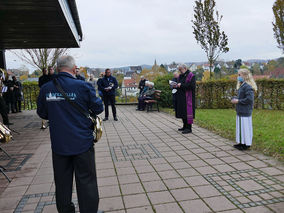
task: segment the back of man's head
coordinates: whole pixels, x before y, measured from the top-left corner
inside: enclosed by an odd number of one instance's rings
[[[72,56],[68,56],[68,55],[66,56],[62,56],[57,59],[57,68],[58,72],[62,71],[64,68],[64,71],[71,71],[71,72],[75,70],[76,67],[74,58]]]

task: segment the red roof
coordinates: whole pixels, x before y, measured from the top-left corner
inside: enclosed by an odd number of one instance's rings
[[[124,86],[127,87],[137,87],[136,81],[133,79],[125,79],[123,80],[124,82]]]
[[[261,79],[269,79],[270,77],[270,75],[255,75],[253,76],[254,80]]]

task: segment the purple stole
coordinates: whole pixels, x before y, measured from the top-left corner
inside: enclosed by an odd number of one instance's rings
[[[187,90],[186,93],[186,97],[187,113],[187,123],[189,124],[193,124],[193,114],[192,97],[192,90]],[[190,72],[187,77],[185,82],[188,83],[189,83],[194,75],[192,72]]]

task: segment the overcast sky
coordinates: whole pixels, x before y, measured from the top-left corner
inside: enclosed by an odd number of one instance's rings
[[[84,37],[80,49],[73,49],[69,52],[74,55],[79,66],[100,67],[115,67],[129,65],[153,64],[155,59],[157,59],[158,64],[176,62],[181,62],[206,61],[205,53],[197,43],[194,37],[191,20],[193,17],[194,0],[80,0],[76,0]],[[220,27],[228,35],[230,52],[221,55],[220,59],[229,60],[244,59],[269,59],[281,57],[281,52],[277,47],[276,41],[273,35],[272,26],[273,17],[272,6],[275,0],[216,0],[218,12],[224,16]],[[9,53],[7,53],[7,68],[17,68],[23,63]]]

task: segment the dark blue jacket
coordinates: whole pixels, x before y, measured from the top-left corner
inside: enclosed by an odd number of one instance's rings
[[[61,93],[59,93],[52,81],[50,81],[42,86],[40,92],[37,102],[37,114],[43,119],[49,120],[52,151],[61,155],[74,155],[82,153],[88,150],[93,144],[93,130],[91,129],[92,123],[91,121],[79,112],[64,99]],[[96,97],[95,89],[88,83],[83,81],[78,80],[68,73],[63,72],[58,74],[57,78],[60,85],[71,100],[73,100],[85,110],[92,110],[93,113],[98,114],[103,112],[103,105],[101,99]]]
[[[243,83],[240,87],[238,91],[238,104],[236,105],[236,109],[237,115],[245,117],[248,117],[252,115],[254,100],[254,91],[252,87],[248,84],[247,83]]]
[[[85,81],[85,78],[84,77],[80,75],[76,75],[76,78],[79,80]]]
[[[104,76],[100,82],[98,84],[98,89],[103,92],[103,96],[111,96],[115,95],[115,89],[119,88],[118,87],[118,83],[115,77],[111,76],[108,77]],[[105,88],[109,87],[111,83],[112,85],[113,83],[113,86],[111,90],[107,91],[105,91]]]

